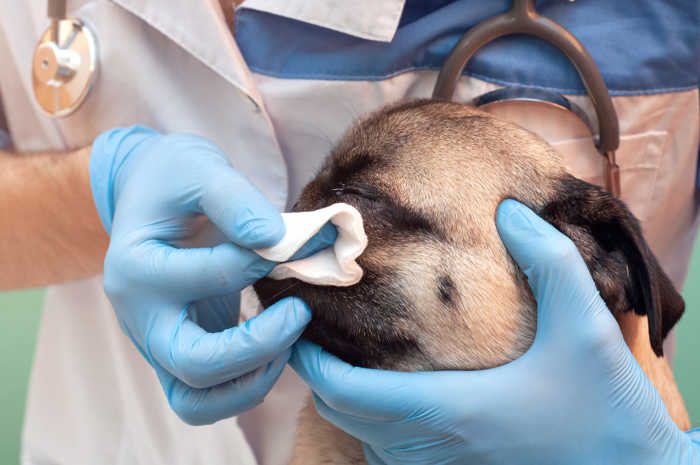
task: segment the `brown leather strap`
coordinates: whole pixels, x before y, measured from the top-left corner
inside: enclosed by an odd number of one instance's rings
[[[564,53],[575,66],[592,102],[598,116],[599,150],[602,154],[617,150],[619,143],[619,134],[618,119],[606,86],[593,60],[581,43],[570,33],[558,24],[536,12],[533,0],[514,0],[511,9],[504,13],[483,22],[468,31],[454,47],[441,69],[432,97],[451,101],[457,81],[468,62],[478,49],[497,38],[507,35],[516,34],[533,35],[551,43]]]
[[[235,22],[235,9],[238,4],[242,3],[243,0],[219,0],[225,20],[232,34],[234,34]]]

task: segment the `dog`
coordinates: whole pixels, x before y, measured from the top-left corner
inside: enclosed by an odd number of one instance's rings
[[[293,280],[261,280],[253,286],[265,307],[286,295],[303,298],[314,316],[302,336],[356,366],[405,371],[472,370],[498,366],[518,358],[530,347],[536,331],[536,305],[525,277],[505,250],[494,223],[499,202],[509,197],[524,203],[570,238],[580,251],[606,304],[619,323],[631,351],[659,391],[673,420],[683,429],[689,428],[688,416],[669,367],[663,356],[662,341],[684,312],[684,302],[648,248],[638,222],[623,203],[604,190],[566,173],[561,156],[541,138],[515,125],[462,104],[429,100],[418,100],[392,105],[367,116],[348,130],[317,175],[305,188],[293,210],[306,212],[343,201],[357,208],[364,220],[369,245],[358,261],[365,273],[359,284],[344,288],[315,286]],[[310,401],[301,413],[292,464],[366,464],[359,442],[319,417]]]

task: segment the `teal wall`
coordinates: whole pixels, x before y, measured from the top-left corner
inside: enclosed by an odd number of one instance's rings
[[[698,335],[700,331],[700,240],[698,240],[694,249],[689,272],[683,291],[683,295],[686,301],[686,311],[678,327],[677,333],[678,337],[678,343],[674,369],[674,373],[690,414],[691,424],[696,427],[700,426],[700,339]]]
[[[27,385],[37,329],[40,316],[40,307],[43,297],[43,290],[24,291],[0,293],[0,465],[18,465],[20,433]],[[680,389],[685,399],[694,426],[700,426],[700,339],[697,335],[700,330],[700,247],[695,247],[690,272],[684,291],[687,304],[687,311],[678,329],[678,351],[676,359],[675,372]]]
[[[0,465],[18,465],[19,444],[26,392],[43,299],[44,294],[43,290],[24,291],[0,293]]]

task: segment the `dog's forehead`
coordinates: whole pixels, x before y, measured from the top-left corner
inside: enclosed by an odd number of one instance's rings
[[[330,169],[335,183],[357,180],[374,184],[389,192],[393,196],[422,211],[437,214],[436,207],[463,207],[467,204],[484,214],[495,209],[495,205],[505,197],[515,197],[536,204],[551,197],[548,186],[564,172],[560,156],[545,142],[535,135],[517,126],[465,105],[447,102],[416,101],[387,108],[369,116],[351,128],[338,146],[331,160]]]
[[[511,179],[521,174],[524,166],[536,167],[539,172],[558,173],[562,164],[559,156],[540,138],[514,124],[502,120],[463,104],[429,101],[416,101],[386,108],[370,115],[350,129],[336,150],[337,160],[336,166],[341,167],[345,164],[355,164],[358,158],[363,158],[388,175],[395,176],[397,170],[413,171],[415,175],[425,171],[431,175],[449,166],[453,169],[447,174],[481,177],[488,171],[510,175]]]

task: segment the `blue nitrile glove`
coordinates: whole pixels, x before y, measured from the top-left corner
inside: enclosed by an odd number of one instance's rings
[[[282,300],[242,325],[238,326],[240,291],[268,273],[275,266],[250,250],[275,245],[285,233],[281,215],[245,177],[231,168],[220,149],[203,138],[186,134],[164,135],[143,127],[131,127],[105,132],[96,139],[92,148],[90,171],[94,199],[102,221],[111,237],[104,268],[104,286],[122,328],[156,371],[172,409],[185,421],[192,424],[206,424],[241,413],[261,402],[281,373],[290,355],[292,346],[310,319],[310,310],[298,299]],[[231,241],[213,247],[179,248],[178,244],[192,236],[202,222],[202,213]],[[328,224],[303,247],[303,253],[310,254],[331,244],[335,238],[335,229]]]
[[[405,373],[354,368],[306,341],[297,343],[290,363],[315,392],[314,398],[320,415],[362,441],[367,460],[371,465],[386,464],[590,464],[700,464],[698,444],[674,425],[651,381],[647,378],[624,343],[619,327],[603,302],[584,263],[573,243],[523,205],[508,199],[498,208],[497,223],[502,239],[527,276],[538,305],[538,325],[534,344],[522,357],[506,365],[482,371]]]

